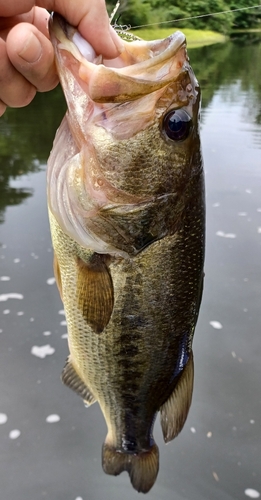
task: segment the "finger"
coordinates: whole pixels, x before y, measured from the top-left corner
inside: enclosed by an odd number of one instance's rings
[[[108,18],[101,18],[99,13],[97,9],[91,12],[90,15],[85,17],[80,23],[78,27],[79,31],[82,35],[91,45],[94,49],[97,54],[102,54],[106,58],[114,58],[118,56],[124,49],[124,45],[122,41],[110,24]]]
[[[26,12],[30,11],[35,4],[36,2],[33,0],[8,0],[8,2],[1,2],[1,16],[5,17],[14,16]]]
[[[7,106],[5,105],[3,101],[0,100],[0,117],[3,115],[6,110]]]
[[[47,10],[39,7],[34,7],[28,12],[21,14],[9,17],[0,17],[0,26],[1,38],[6,39],[7,36],[11,28],[18,24],[23,22],[26,23],[33,24],[49,39],[48,23],[50,16]],[[0,10],[2,14],[2,9],[0,6]]]
[[[79,30],[83,37],[86,38],[93,47],[97,54],[101,54],[108,58],[113,58],[118,56],[123,50],[123,45],[121,40],[116,33],[110,26],[105,4],[105,0],[78,0],[77,8],[75,8],[75,0],[44,0],[15,0],[7,0],[9,1],[1,4],[1,16],[14,16],[25,12],[29,12],[35,5],[50,10],[54,10],[62,14],[73,26],[79,26]]]
[[[10,61],[7,54],[6,48],[6,44],[0,37],[0,59],[1,63],[0,70],[0,100],[6,105],[13,107],[19,107],[24,106],[30,103],[35,95],[36,91],[35,87],[30,84],[13,66]],[[0,102],[0,112],[4,109]]]
[[[64,0],[37,0],[36,5],[44,7],[50,10],[54,10],[64,16],[68,22],[75,26],[77,26],[81,34],[93,47],[97,54],[101,54],[107,58],[116,58],[124,49],[123,42],[110,25],[105,3],[105,0],[78,0],[77,7],[75,9],[75,0],[67,0],[65,3]]]
[[[40,31],[48,38],[49,38],[49,31],[48,26],[50,15],[47,10],[39,7],[34,7],[33,11],[32,9],[33,15],[33,19],[27,20],[26,22],[32,23]]]
[[[20,23],[13,28],[9,33],[6,41],[7,53],[14,68],[39,91],[47,91],[53,89],[58,83],[58,77],[55,69],[53,48],[51,42],[34,26],[27,23]]]

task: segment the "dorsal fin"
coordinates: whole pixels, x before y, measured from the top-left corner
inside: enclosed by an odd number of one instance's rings
[[[161,423],[164,439],[166,443],[172,440],[179,434],[183,427],[187,418],[192,399],[194,375],[193,353],[191,351],[188,361],[174,390],[166,402],[162,405],[160,410],[161,414]]]
[[[71,356],[69,356],[64,367],[61,377],[63,383],[76,392],[79,396],[83,398],[84,402],[88,405],[94,404],[96,400],[95,398],[90,390],[77,373],[73,365],[71,360]]]
[[[88,263],[77,257],[78,276],[77,287],[77,293],[78,305],[88,325],[92,328],[95,333],[100,334],[108,324],[112,313],[114,302],[113,284],[109,269],[106,264],[106,256],[94,253]]]

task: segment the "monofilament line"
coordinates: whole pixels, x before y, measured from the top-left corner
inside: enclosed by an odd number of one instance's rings
[[[112,24],[112,22],[120,6],[120,0],[118,0],[110,16],[109,21],[110,19],[110,24]]]
[[[181,21],[186,21],[188,20],[201,18],[220,15],[230,13],[246,10],[261,8],[261,4],[253,6],[231,9],[223,11],[206,14],[199,15],[195,16],[181,18],[179,19],[175,19],[167,21],[158,22],[158,23],[145,24],[131,27],[131,29],[135,29],[140,28],[151,26],[159,26],[160,24],[177,23]]]

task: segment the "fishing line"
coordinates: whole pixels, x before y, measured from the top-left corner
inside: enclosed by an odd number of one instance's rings
[[[123,27],[126,29],[134,29],[152,26],[158,26],[162,24],[177,23],[181,21],[185,21],[193,19],[197,19],[207,17],[220,15],[230,13],[236,12],[253,9],[261,8],[261,7],[260,3],[259,5],[252,6],[233,9],[226,10],[207,14],[203,14],[195,16],[187,17],[165,21],[147,24],[142,24],[142,25]],[[110,17],[110,22],[112,22],[113,18],[115,15],[120,5],[120,1],[118,1]]]
[[[217,12],[188,17],[186,17],[174,20],[167,21],[163,21],[158,23],[145,24],[131,27],[131,29],[134,29],[156,25],[171,23],[176,23],[182,21],[207,17],[212,16],[214,16],[228,13],[235,12],[252,9],[260,8],[261,6],[260,4],[258,5],[233,9]]]
[[[112,24],[113,19],[115,16],[120,6],[120,0],[118,0],[111,14],[109,19],[111,24]]]

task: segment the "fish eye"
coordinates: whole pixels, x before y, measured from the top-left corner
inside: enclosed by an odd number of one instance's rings
[[[183,109],[178,109],[176,110],[172,110],[167,113],[164,118],[163,123],[163,129],[167,136],[172,140],[177,141],[181,141],[185,140],[188,136],[192,128],[192,120],[190,115]]]

